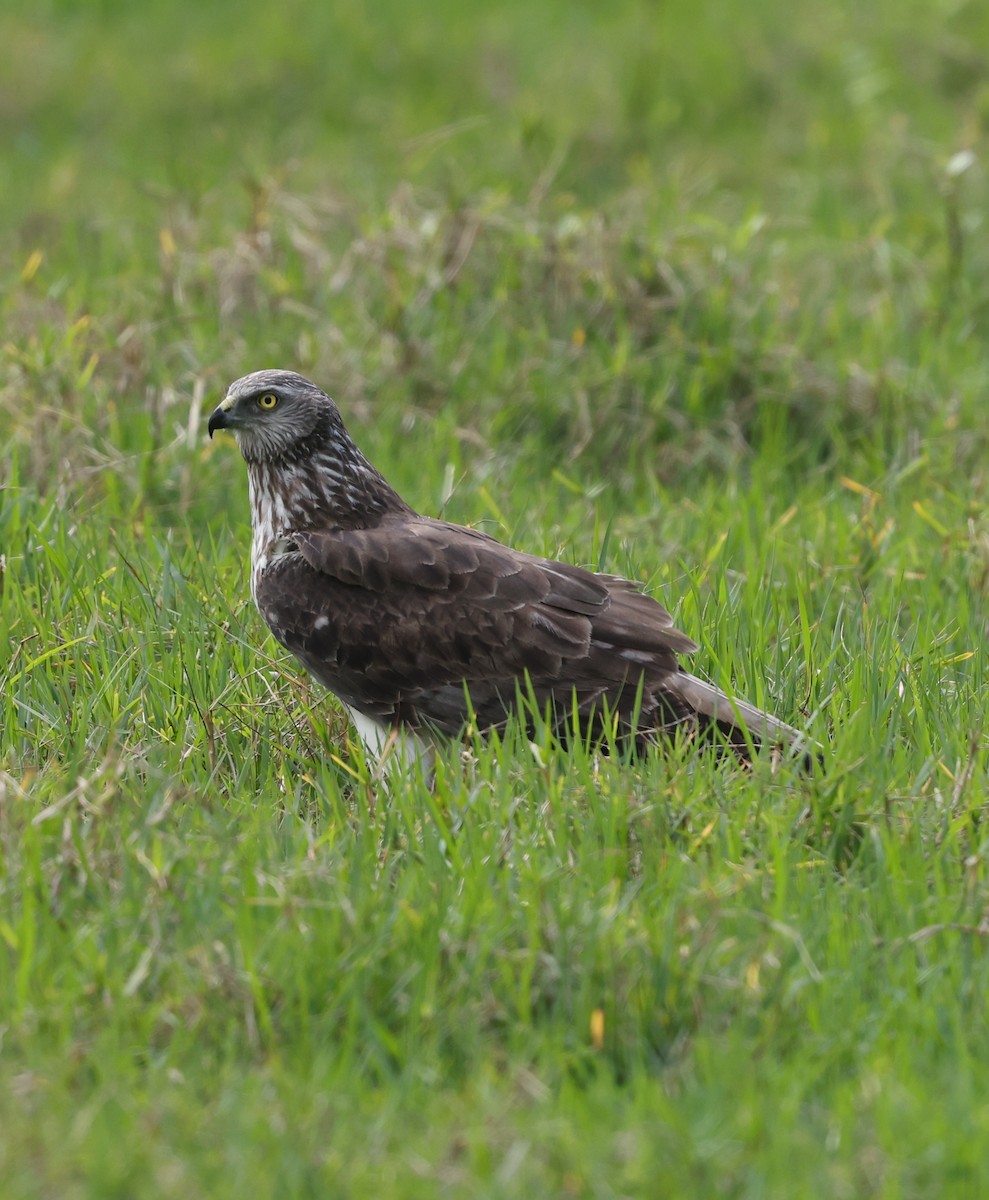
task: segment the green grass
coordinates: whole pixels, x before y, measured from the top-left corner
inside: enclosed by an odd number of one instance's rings
[[[0,623],[9,652],[0,699],[0,1176],[4,1200],[80,1197],[975,1196],[989,1188],[986,617],[989,586],[989,245],[986,241],[989,11],[981,4],[686,3],[406,5],[18,3],[0,13],[8,64],[0,81],[0,430]],[[274,646],[248,600],[246,477],[231,441],[204,439],[205,418],[230,378],[274,364],[304,370],[336,396],[359,443],[416,507],[483,526],[519,546],[642,578],[700,643],[696,668],[811,731],[827,748],[820,773],[759,761],[749,774],[681,747],[634,765],[508,735],[441,754],[434,785],[379,786],[338,709]]]

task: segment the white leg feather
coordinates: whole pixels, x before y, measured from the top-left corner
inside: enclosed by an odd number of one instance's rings
[[[377,765],[390,773],[421,763],[423,775],[429,777],[433,768],[434,750],[433,743],[411,730],[403,729],[397,730],[360,712],[349,706],[345,706],[368,755]]]

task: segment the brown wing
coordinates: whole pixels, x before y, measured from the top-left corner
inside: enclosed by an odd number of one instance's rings
[[[695,650],[695,643],[674,628],[666,610],[628,581],[520,553],[477,531],[426,518],[400,519],[367,530],[293,533],[295,551],[275,559],[263,574],[258,590],[258,604],[274,635],[319,679],[348,704],[377,719],[432,725],[455,733],[468,715],[464,686],[482,726],[498,725],[515,704],[517,685],[531,686],[539,703],[557,699],[569,710],[574,693],[585,708],[604,696],[615,709],[632,711],[641,680],[648,698],[667,676],[680,672],[675,653]]]

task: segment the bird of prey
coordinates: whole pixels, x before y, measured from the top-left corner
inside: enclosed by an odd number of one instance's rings
[[[417,514],[360,451],[345,428],[336,404],[316,385],[292,371],[263,369],[235,381],[209,419],[208,432],[232,430],[248,467],[252,522],[251,591],[272,635],[344,704],[370,753],[380,756],[400,740],[404,759],[429,750],[439,735],[460,735],[471,721],[482,731],[499,729],[529,701],[548,716],[564,740],[577,729],[591,739],[612,730],[641,749],[682,727],[707,732],[745,758],[751,743],[797,743],[801,735],[779,720],[684,670],[677,658],[698,648],[690,638],[675,628],[670,614],[633,581],[520,552],[475,529]]]

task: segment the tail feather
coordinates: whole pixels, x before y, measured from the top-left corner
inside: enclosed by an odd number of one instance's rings
[[[756,743],[777,742],[805,751],[815,746],[806,735],[772,715],[741,699],[729,696],[715,685],[681,670],[666,681],[666,687],[700,716],[707,718],[737,736],[747,732]]]

